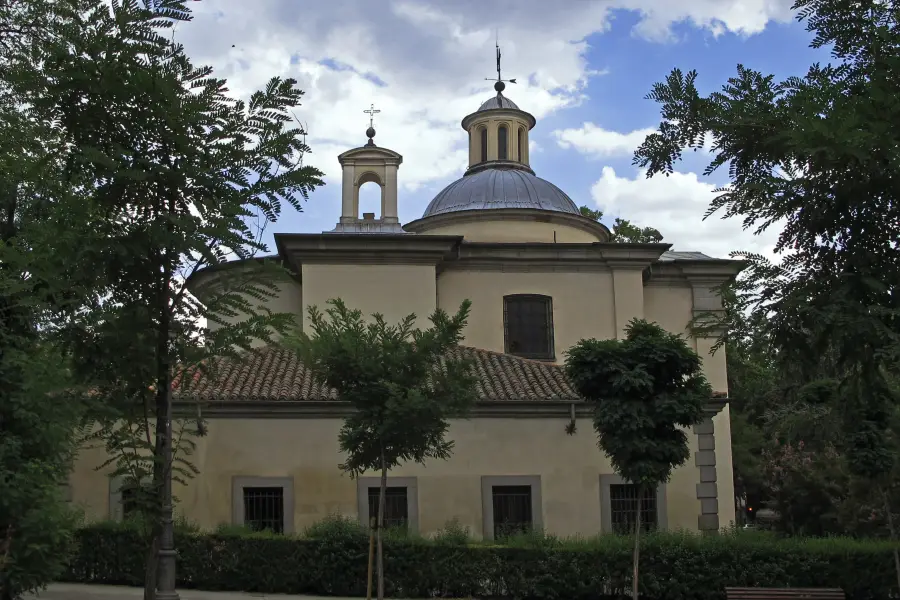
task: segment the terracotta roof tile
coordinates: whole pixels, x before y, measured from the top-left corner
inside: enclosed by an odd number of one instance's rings
[[[293,352],[283,348],[271,346],[244,353],[240,359],[224,359],[215,363],[206,376],[194,370],[185,385],[179,377],[173,382],[176,398],[221,402],[286,401],[320,401],[337,400],[333,390],[315,381]],[[454,355],[472,359],[479,401],[576,401],[580,398],[567,379],[561,366],[469,347],[460,346],[453,350]]]

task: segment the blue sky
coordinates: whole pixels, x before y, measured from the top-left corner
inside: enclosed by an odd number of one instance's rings
[[[644,99],[652,84],[663,79],[673,67],[699,70],[701,92],[719,88],[740,63],[781,78],[804,74],[811,62],[828,60],[827,54],[808,48],[810,36],[792,17],[787,0],[684,0],[677,6],[662,7],[660,0],[570,0],[556,5],[528,0],[496,0],[487,6],[474,0],[365,2],[349,0],[304,5],[302,13],[288,0],[260,0],[259,4],[222,0],[197,3],[197,19],[177,32],[196,61],[214,65],[219,75],[228,77],[235,94],[247,95],[273,75],[297,77],[307,94],[297,114],[309,127],[312,152],[306,160],[326,172],[326,186],[314,192],[301,214],[288,211],[268,232],[310,232],[332,229],[340,214],[340,180],[336,154],[364,143],[368,118],[362,111],[372,103],[383,112],[376,116],[377,143],[405,155],[400,172],[400,216],[403,223],[418,218],[430,200],[446,185],[461,176],[466,164],[466,135],[458,123],[493,93],[485,79],[494,73],[494,38],[499,27],[505,77],[517,77],[520,84],[508,86],[506,95],[539,120],[532,134],[532,165],[537,175],[555,183],[579,204],[603,209],[609,222],[615,215],[658,228],[676,248],[725,256],[733,250],[769,251],[777,231],[756,237],[736,223],[701,219],[715,186],[727,183],[727,172],[708,179],[699,176],[707,162],[701,153],[691,155],[672,178],[645,179],[631,163],[632,150],[659,121],[657,104]],[[362,210],[377,212],[377,188],[363,187]]]

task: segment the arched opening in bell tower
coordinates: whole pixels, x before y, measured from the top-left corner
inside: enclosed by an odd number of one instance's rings
[[[357,206],[356,215],[358,219],[365,220],[378,220],[382,218],[384,205],[384,188],[379,178],[375,173],[367,172],[362,175],[358,181],[357,196]]]
[[[500,125],[498,129],[498,160],[508,160],[508,129],[506,125]]]
[[[488,154],[488,132],[485,126],[480,127],[478,132],[479,138],[480,147],[479,158],[478,162],[486,162]]]
[[[523,163],[527,162],[526,159],[527,145],[526,134],[524,128],[519,127],[518,130],[517,140],[517,144],[518,160]]]

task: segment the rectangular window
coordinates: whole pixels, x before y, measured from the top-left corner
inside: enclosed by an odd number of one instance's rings
[[[116,513],[115,520],[124,520],[138,516],[149,508],[154,500],[153,495],[154,489],[151,481],[146,479],[138,483],[129,478],[117,477],[110,483],[114,488],[111,498],[111,508]],[[113,504],[119,505],[115,508]]]
[[[550,296],[534,295],[511,295],[504,298],[504,320],[506,352],[520,357],[539,359],[555,359],[553,336],[552,305]]]
[[[638,496],[638,489],[636,485],[630,484],[611,484],[609,487],[611,528],[614,533],[628,535],[633,534],[636,515]],[[657,491],[653,489],[646,489],[640,504],[641,516],[641,530],[647,532],[654,530],[658,527],[658,514]]]
[[[385,491],[385,500],[384,523],[384,528],[407,528],[409,520],[409,508],[407,488],[398,486],[394,487],[388,486]],[[372,519],[377,519],[380,495],[380,487],[368,487],[368,512],[370,523]]]
[[[492,487],[493,521],[493,534],[495,539],[529,531],[533,526],[533,514],[532,491],[530,485],[499,485]]]
[[[415,477],[388,477],[386,488],[384,522],[385,528],[394,528],[399,527],[411,532],[418,532],[418,502],[417,481]],[[360,523],[367,527],[372,523],[371,519],[376,518],[378,513],[380,485],[381,481],[380,477],[361,477],[357,480],[357,504]]]
[[[285,529],[284,516],[284,489],[280,487],[243,487],[244,516],[243,523],[254,531],[262,531],[267,530],[276,533],[283,533]]]
[[[124,519],[128,519],[137,515],[140,511],[140,501],[138,497],[139,493],[137,488],[133,486],[128,486],[121,489],[122,514]]]

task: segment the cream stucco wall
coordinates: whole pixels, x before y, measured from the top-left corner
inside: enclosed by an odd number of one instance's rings
[[[535,221],[519,221],[509,220],[504,222],[502,227],[498,227],[497,223],[481,220],[466,221],[429,228],[426,234],[433,235],[463,235],[467,241],[477,242],[524,243],[591,243],[600,241],[596,234],[578,228],[557,223],[546,223]]]
[[[266,298],[262,301],[248,296],[247,299],[253,306],[266,309],[276,313],[287,313],[294,316],[297,327],[302,327],[305,315],[302,310],[303,304],[303,289],[300,283],[287,277],[277,282],[277,292],[274,296]],[[232,316],[226,316],[222,319],[225,323],[232,324],[239,323],[246,317],[239,314]],[[208,326],[212,331],[218,330],[221,325],[217,322],[209,319]],[[264,342],[256,339],[252,345],[257,347]]]
[[[302,269],[302,279],[304,287],[303,310],[305,316],[309,306],[315,305],[324,312],[328,299],[342,298],[350,308],[361,310],[366,317],[377,312],[383,314],[389,324],[394,324],[414,312],[417,316],[417,327],[428,327],[428,318],[436,308],[435,269],[434,265],[398,264],[303,264]]]
[[[614,473],[599,449],[589,420],[581,419],[575,436],[565,434],[566,410],[561,410],[560,418],[484,418],[454,421],[447,437],[455,441],[455,451],[448,461],[430,461],[425,465],[404,465],[389,474],[394,477],[413,477],[417,478],[420,533],[431,534],[455,517],[478,537],[482,534],[481,476],[503,475],[540,475],[544,530],[560,535],[597,534],[601,527],[600,475]],[[197,451],[191,459],[201,472],[185,486],[176,485],[177,512],[207,529],[232,521],[232,477],[293,477],[295,531],[299,531],[331,513],[358,516],[356,482],[340,472],[337,465],[342,461],[337,440],[341,419],[296,419],[211,419],[207,437],[197,439]],[[83,450],[73,475],[73,501],[83,507],[89,520],[106,519],[110,513],[108,472],[94,470],[104,459],[101,450]],[[669,529],[696,529],[698,509],[695,489],[697,469],[690,464],[676,471],[666,489],[666,520]],[[696,448],[695,436],[689,436],[692,453]]]
[[[658,323],[665,329],[671,332],[685,335],[689,332],[688,327],[692,314],[692,290],[686,283],[679,286],[664,286],[652,285],[644,287],[644,302],[645,318]]]
[[[466,297],[473,302],[468,326],[465,331],[464,344],[504,353],[503,296],[510,294],[539,294],[552,296],[554,340],[556,359],[559,363],[565,359],[564,352],[580,339],[592,337],[603,338],[615,337],[615,312],[613,304],[612,274],[608,272],[551,272],[536,270],[531,272],[465,271],[449,270],[440,274],[437,282],[439,306],[448,311],[455,310]]]
[[[607,260],[607,264],[567,262],[556,264],[519,262],[501,249],[495,265],[490,259],[426,262],[411,253],[382,262],[361,252],[355,260],[297,260],[301,282],[283,282],[281,296],[268,302],[270,309],[296,314],[300,324],[311,304],[324,310],[327,300],[339,297],[366,315],[380,311],[392,324],[414,312],[421,327],[437,306],[453,313],[465,298],[473,303],[464,343],[482,349],[504,352],[503,297],[509,294],[542,294],[552,297],[555,361],[564,362],[566,350],[583,338],[616,338],[630,318],[645,317],[676,333],[686,334],[697,304],[697,288],[686,278],[670,276],[645,282],[643,270],[633,259]],[[576,437],[564,435],[565,414],[558,418],[479,418],[454,423],[450,434],[458,449],[450,461],[399,468],[392,476],[417,478],[420,530],[431,533],[455,516],[477,533],[482,531],[481,475],[537,475],[541,476],[543,526],[549,531],[564,535],[597,533],[601,522],[599,475],[613,472],[598,449],[589,421],[581,421]],[[292,477],[294,482],[294,522],[298,530],[334,511],[355,516],[357,509],[356,484],[338,471],[337,433],[340,419],[280,419],[212,419],[208,437],[201,439],[194,460],[202,473],[187,488],[177,490],[181,512],[208,528],[231,519],[232,476]],[[697,530],[699,514],[711,512],[709,496],[700,501],[700,463],[708,465],[713,449],[719,522],[724,526],[734,519],[730,420],[727,408],[714,417],[714,449],[707,434],[688,435],[692,459],[675,473],[666,489],[667,527]],[[471,242],[539,242],[556,230],[558,244],[596,242],[596,235],[564,224],[508,219],[501,222],[476,221],[444,225],[427,233],[463,235]],[[105,475],[91,470],[104,459],[97,451],[84,451],[73,478],[73,494],[94,519],[109,515],[109,486]],[[727,392],[724,349],[710,356],[713,339],[689,339],[702,358],[704,370],[715,391]]]

